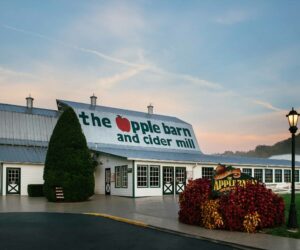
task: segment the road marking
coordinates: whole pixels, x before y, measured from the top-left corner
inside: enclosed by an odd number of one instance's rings
[[[122,222],[138,226],[144,227],[148,227],[149,225],[143,222],[129,219],[121,217],[111,215],[102,213],[84,213],[82,214],[88,215],[101,217],[108,218],[113,220]]]

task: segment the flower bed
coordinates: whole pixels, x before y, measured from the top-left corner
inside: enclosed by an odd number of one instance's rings
[[[274,193],[263,184],[250,182],[243,186],[236,185],[235,188],[225,193],[218,197],[213,197],[211,181],[206,179],[198,179],[190,181],[185,190],[180,195],[180,202],[179,220],[184,223],[202,226],[211,229],[218,229],[216,228],[231,230],[250,232],[254,232],[259,229],[278,226],[284,223],[284,203],[283,199]]]

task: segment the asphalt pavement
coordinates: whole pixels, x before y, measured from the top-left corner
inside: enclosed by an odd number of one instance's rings
[[[0,245],[2,250],[29,249],[33,250],[37,249],[41,250],[46,249],[64,250],[69,249],[103,249],[107,250],[112,249],[148,250],[153,249],[176,249],[181,250],[198,249],[237,249],[230,246],[203,240],[186,237],[153,229],[121,222],[101,217],[79,214],[43,213],[0,213]]]
[[[262,233],[256,233],[252,234],[241,232],[222,230],[209,230],[202,227],[184,224],[179,222],[178,217],[178,196],[147,197],[141,198],[132,198],[112,196],[98,195],[93,196],[89,201],[69,203],[62,202],[58,203],[53,202],[49,202],[43,197],[38,197],[18,196],[13,195],[9,196],[0,196],[0,218],[4,214],[13,212],[18,213],[30,212],[43,213],[76,214],[93,214],[97,216],[109,218],[130,223],[134,223],[143,224],[149,227],[181,235],[203,239],[210,241],[232,246],[239,248],[249,248],[277,250],[300,250],[300,240],[291,238],[275,236]],[[8,242],[2,236],[3,227],[0,220],[0,241],[0,250]],[[16,240],[21,237],[20,232],[15,235]],[[187,250],[188,245],[182,248]],[[44,232],[41,228],[40,233]],[[64,223],[60,226],[64,227]],[[12,227],[12,235],[14,230]],[[9,237],[10,241],[13,238]],[[144,245],[141,249],[144,250]]]

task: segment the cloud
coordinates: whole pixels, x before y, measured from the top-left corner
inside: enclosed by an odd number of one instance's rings
[[[137,67],[142,66],[144,65],[135,64],[119,58],[113,57],[104,53],[91,49],[78,46],[61,41],[44,35],[34,32],[22,29],[16,28],[8,25],[0,24],[3,28],[26,34],[32,36],[44,39],[53,42],[57,43],[70,48],[94,55],[103,59],[131,67]]]
[[[172,79],[176,79],[182,82],[188,82],[199,87],[199,86],[208,89],[216,90],[220,90],[223,88],[220,84],[209,81],[193,76],[185,74],[181,74],[170,72],[156,66],[151,66],[148,71],[152,72],[156,74],[168,77]]]
[[[3,81],[8,78],[13,77],[21,79],[26,78],[30,78],[42,80],[39,76],[29,73],[24,72],[20,72],[5,68],[0,66],[0,81]]]
[[[267,102],[265,102],[258,100],[253,100],[253,103],[257,104],[273,111],[277,111],[281,112],[285,110],[283,110],[275,107],[273,105]]]
[[[222,15],[216,18],[215,21],[217,23],[224,25],[230,25],[238,23],[240,23],[249,19],[251,15],[250,14],[250,13],[243,10],[229,10]]]
[[[130,69],[126,71],[109,77],[103,78],[101,78],[96,81],[98,85],[104,88],[111,88],[115,86],[116,84],[120,82],[128,79],[132,77],[133,77],[141,72],[142,72],[148,68],[148,67],[144,65],[145,66],[141,66],[134,68],[130,68]]]
[[[217,90],[222,89],[221,85],[202,79],[190,75],[184,74],[180,74],[169,72],[152,64],[140,64],[133,63],[119,58],[108,55],[97,50],[95,50],[78,46],[64,42],[38,33],[25,30],[6,25],[0,24],[3,28],[26,34],[32,36],[47,40],[53,42],[57,43],[70,48],[94,55],[103,59],[123,65],[135,68],[121,74],[115,75],[106,79],[100,80],[100,84],[103,84],[105,80],[107,83],[111,82],[116,83],[119,78],[121,82],[125,76],[126,80],[132,76],[133,76],[142,71],[146,70],[153,73],[163,75],[174,78],[177,78],[182,81],[186,81],[201,87]],[[138,56],[141,57],[140,51]]]

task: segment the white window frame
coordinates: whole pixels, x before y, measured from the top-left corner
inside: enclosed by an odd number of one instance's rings
[[[265,183],[273,183],[274,182],[273,175],[273,169],[265,169]],[[272,173],[269,175],[269,173],[267,177],[267,174],[268,172]],[[270,181],[266,179],[270,178],[269,177],[271,178]]]
[[[128,167],[127,165],[124,165],[120,166],[115,166],[115,188],[128,188]]]
[[[275,174],[274,179],[275,183],[282,183],[283,177],[283,173],[282,169],[275,169],[275,171],[274,170]],[[277,177],[279,177],[280,176],[280,177],[280,181],[277,181]],[[275,173],[280,171],[280,175],[278,174],[279,173]]]
[[[148,186],[148,165],[144,165],[141,164],[137,165],[137,187],[140,188],[147,188]],[[143,178],[145,180],[139,180],[139,178]]]
[[[284,182],[286,183],[290,183],[292,178],[291,177],[291,170],[289,169],[284,169]],[[287,178],[285,177],[288,176],[289,181],[286,181]],[[286,173],[290,173],[288,174],[286,176]]]
[[[213,179],[214,172],[213,174],[214,168],[212,167],[202,167],[202,178],[206,178],[211,180],[212,179]],[[210,171],[212,172],[208,174],[207,172]]]
[[[253,171],[253,169],[251,168],[243,168],[242,171],[242,173],[249,175],[251,178],[252,177]],[[250,169],[250,176],[249,173],[248,172]]]
[[[158,165],[150,165],[148,169],[149,169],[149,184],[150,188],[159,188],[160,186],[160,166]],[[152,168],[158,169],[157,170],[157,171],[152,172],[151,169]],[[152,180],[152,178],[157,178],[157,180]],[[153,185],[153,181],[155,183],[157,183],[157,185]],[[156,175],[151,176],[154,172]]]
[[[254,169],[253,173],[253,177],[258,180],[262,182],[264,182],[264,173],[263,169],[259,168],[255,168],[257,169]],[[258,172],[258,170],[261,174],[261,178],[257,178],[256,176],[256,172]]]

